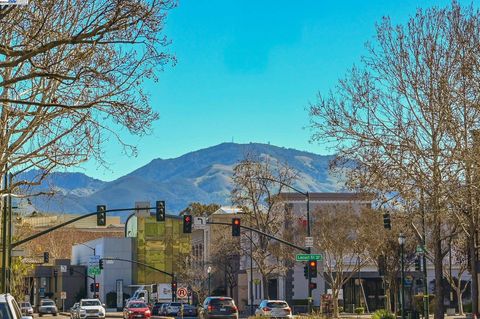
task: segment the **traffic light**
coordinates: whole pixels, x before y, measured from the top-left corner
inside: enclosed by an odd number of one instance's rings
[[[171,284],[172,300],[176,300],[177,287],[177,283],[176,280],[172,280]]]
[[[304,267],[304,276],[307,280],[309,275],[309,268],[308,264],[305,264]]]
[[[233,218],[232,221],[232,236],[236,237],[240,236],[240,218]]]
[[[310,260],[308,263],[309,268],[310,278],[314,278],[317,277],[317,261],[315,260]]]
[[[97,226],[106,226],[106,205],[97,205]]]
[[[389,229],[389,230],[391,229],[391,225],[390,214],[388,213],[384,213],[383,215],[383,219],[384,227],[385,229]]]
[[[99,269],[104,269],[103,259],[100,259],[99,262]]]
[[[156,201],[156,221],[162,222],[165,221],[165,201]]]
[[[44,263],[49,263],[49,252],[44,252],[43,255]]]
[[[74,269],[71,265],[69,268],[69,273],[72,277],[74,274]]]
[[[313,290],[317,288],[317,283],[313,283],[313,282],[309,284],[310,291],[311,290]]]
[[[90,285],[90,292],[94,292],[94,285],[92,282]]]
[[[415,271],[419,271],[423,270],[421,268],[421,261],[420,257],[416,257],[415,260]]]
[[[95,283],[95,292],[99,292],[100,284],[99,283]]]
[[[192,231],[192,216],[190,215],[184,215],[183,218],[183,233],[191,233]]]

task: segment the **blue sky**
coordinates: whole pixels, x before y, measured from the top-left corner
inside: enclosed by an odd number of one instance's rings
[[[168,50],[176,55],[178,62],[174,67],[168,65],[157,83],[147,83],[146,88],[150,92],[154,109],[160,113],[160,120],[154,123],[153,135],[141,138],[125,136],[126,141],[138,145],[139,153],[137,158],[125,158],[118,143],[106,144],[106,160],[111,164],[108,171],[92,162],[83,165],[83,173],[104,180],[112,180],[146,164],[156,158],[174,158],[192,151],[226,142],[246,143],[253,142],[265,143],[323,154],[331,153],[325,146],[309,143],[311,132],[305,128],[309,122],[306,107],[315,100],[317,92],[326,92],[365,52],[364,43],[373,39],[376,23],[384,16],[390,16],[395,23],[404,23],[419,7],[426,8],[433,5],[446,6],[451,1],[341,1],[301,0],[295,1],[271,0],[180,0],[178,7],[169,12],[165,32],[172,42]]]

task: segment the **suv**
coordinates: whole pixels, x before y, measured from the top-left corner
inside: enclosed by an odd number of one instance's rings
[[[232,298],[228,297],[207,297],[204,302],[200,309],[199,313],[199,317],[202,319],[224,318],[231,319],[238,319],[238,310]]]
[[[100,319],[104,319],[105,317],[105,310],[104,306],[100,301],[99,299],[81,299],[79,305],[77,315],[77,319],[96,318]]]
[[[18,304],[15,300],[12,295],[8,294],[0,294],[0,318],[5,319],[32,319],[32,317],[30,316],[22,316],[20,308]]]
[[[52,314],[53,316],[57,316],[58,314],[58,310],[56,305],[53,300],[47,299],[42,299],[41,302],[39,309],[38,308],[39,316],[41,317],[45,314]]]

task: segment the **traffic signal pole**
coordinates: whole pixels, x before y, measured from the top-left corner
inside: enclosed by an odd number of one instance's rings
[[[309,266],[308,281],[308,313],[311,313],[312,307],[312,288],[311,290],[312,284],[312,275],[310,272],[310,268]],[[311,236],[310,217],[310,197],[309,192],[306,192],[307,206],[307,236],[309,237]],[[312,248],[308,247],[308,254],[311,254],[311,249]]]

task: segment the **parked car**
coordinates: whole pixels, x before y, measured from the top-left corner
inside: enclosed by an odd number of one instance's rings
[[[33,308],[30,303],[31,302],[21,302],[20,305],[21,311],[23,316],[24,315],[33,316]]]
[[[79,306],[77,311],[77,315],[76,319],[96,318],[100,319],[104,319],[105,317],[105,310],[104,306],[100,301],[99,299],[81,299],[79,303]]]
[[[8,294],[0,294],[0,318],[5,319],[33,319],[33,317],[31,316],[22,316],[21,310],[20,307],[12,295]]]
[[[50,314],[54,316],[57,316],[58,314],[58,309],[54,301],[49,299],[42,299],[40,305],[38,309],[39,316],[41,317],[46,314]]]
[[[271,317],[280,318],[293,318],[291,309],[286,301],[280,300],[263,300],[255,311],[255,316],[265,316],[271,318]]]
[[[155,302],[152,307],[151,312],[152,312],[152,316],[159,316],[161,315],[160,311],[163,304],[166,304],[163,302]]]
[[[181,306],[182,308],[182,303],[176,302],[172,302],[167,304],[165,311],[165,315],[170,316],[176,316],[180,314]]]
[[[161,305],[159,311],[159,316],[166,316],[166,308],[168,307],[169,303],[165,303]]]
[[[141,301],[130,301],[125,307],[123,313],[123,318],[125,319],[150,318],[151,316],[151,311],[147,304],[145,302]]]
[[[77,303],[74,304],[70,309],[70,316],[72,319],[76,319],[77,317],[79,305],[78,301]]]
[[[187,304],[183,304],[183,316],[186,317],[196,317],[197,315],[197,307],[192,305]]]
[[[235,304],[232,298],[228,297],[207,297],[202,305],[199,310],[199,314],[198,314],[201,319],[220,318],[234,319],[238,319],[238,309]]]

